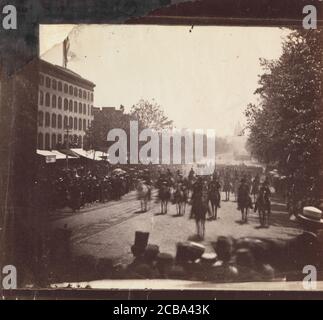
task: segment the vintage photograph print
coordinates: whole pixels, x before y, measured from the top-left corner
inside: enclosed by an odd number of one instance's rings
[[[34,121],[33,142],[30,153],[34,168],[32,176],[24,166],[29,181],[22,177],[30,208],[24,220],[21,213],[12,218],[6,196],[0,222],[0,233],[8,251],[8,239],[27,245],[18,247],[31,258],[25,264],[4,258],[0,278],[2,288],[94,289],[287,290],[321,290],[323,273],[323,198],[321,186],[322,170],[322,94],[323,56],[322,33],[309,8],[303,12],[304,21],[297,26],[225,25],[193,25],[182,23],[149,24],[134,20],[129,24],[97,23],[39,23],[38,36],[37,71],[29,75],[36,86],[30,91],[36,112],[27,116]],[[26,74],[18,85],[29,90]],[[1,82],[1,91],[8,90],[6,81]],[[18,99],[23,104],[21,97],[13,95],[10,99]],[[19,135],[28,134],[21,126]],[[8,226],[20,227],[13,233]]]

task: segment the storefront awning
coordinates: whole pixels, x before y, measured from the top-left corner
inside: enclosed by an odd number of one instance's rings
[[[47,150],[37,150],[37,155],[44,157],[46,163],[54,163],[58,160],[66,160],[66,154],[64,154],[56,150],[49,151]],[[73,156],[72,155],[68,155],[68,159],[75,159],[79,157],[77,155]]]
[[[70,149],[79,156],[85,158],[92,160],[99,161],[107,161],[108,159],[108,154],[104,152],[100,151],[89,150],[87,151],[80,148],[72,148],[74,149]]]
[[[68,155],[68,159],[77,159],[78,157],[78,156],[74,154],[64,153],[60,152],[56,150],[52,150],[52,152],[56,155],[56,159],[59,160],[67,159],[66,158]]]
[[[56,156],[53,152],[45,150],[37,150],[37,155],[41,156],[45,158],[45,162],[48,163],[55,163],[57,159],[56,160]]]

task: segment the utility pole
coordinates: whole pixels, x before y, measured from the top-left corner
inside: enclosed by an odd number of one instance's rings
[[[67,129],[65,130],[67,135],[66,148],[67,148],[66,159],[66,166],[67,170],[69,168],[68,159],[69,142],[69,135],[70,131],[69,124],[67,125]]]

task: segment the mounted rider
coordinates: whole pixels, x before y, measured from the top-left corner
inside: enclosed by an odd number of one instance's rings
[[[249,205],[249,208],[253,208],[252,204],[252,200],[250,196],[250,188],[245,177],[241,179],[241,181],[240,185],[238,189],[238,196],[237,200],[238,206],[237,210],[240,210],[243,206],[246,200],[247,201]]]
[[[270,215],[271,211],[271,203],[270,199],[271,193],[269,185],[269,179],[268,181],[267,177],[260,187],[258,197],[256,202],[255,205],[254,211],[256,212],[258,208],[258,203],[260,199],[264,199],[262,200],[265,201],[266,207],[268,208],[268,212]]]
[[[188,178],[190,181],[194,179],[195,177],[195,173],[192,167],[189,173]]]
[[[197,215],[204,214],[207,212],[208,208],[208,186],[206,181],[204,181],[202,177],[198,177],[197,181],[194,183],[193,188],[193,192],[191,200],[192,202],[191,214],[190,218],[192,218],[196,216]]]
[[[221,194],[220,189],[221,191],[221,185],[217,177],[217,175],[213,175],[213,179],[209,182],[208,188],[209,194],[209,199],[211,195],[215,193],[218,195],[219,202],[218,203],[218,208],[221,208],[220,204],[221,202]]]
[[[251,193],[253,195],[257,195],[259,191],[260,182],[260,178],[258,173],[253,180],[252,182],[252,186]]]

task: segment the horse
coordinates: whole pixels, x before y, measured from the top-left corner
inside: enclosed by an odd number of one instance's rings
[[[193,187],[195,182],[196,182],[196,180],[194,176],[189,176],[188,178],[187,185],[188,193],[188,197],[190,197],[193,191]]]
[[[195,219],[197,231],[197,235],[200,239],[204,239],[205,235],[205,226],[206,214],[208,210],[208,197],[207,190],[202,190],[205,189],[203,185],[197,188],[193,191],[192,200],[192,210],[191,214]]]
[[[235,179],[233,183],[232,191],[233,191],[235,199],[235,202],[237,202],[238,195],[239,181],[238,179]]]
[[[141,212],[147,212],[148,203],[151,199],[151,188],[147,185],[144,182],[140,181],[137,186],[137,199],[140,200],[141,208]]]
[[[218,189],[214,186],[212,184],[209,190],[208,198],[208,202],[212,203],[211,204],[211,215],[210,219],[213,220],[217,220],[217,211],[220,204],[220,194]]]
[[[226,202],[227,201],[231,200],[230,199],[230,193],[232,189],[232,185],[229,180],[225,179],[224,181],[223,190],[225,193]]]
[[[238,195],[238,207],[241,212],[242,218],[242,223],[248,223],[248,212],[249,208],[252,208],[252,201],[249,194],[248,186],[244,184],[239,186]]]
[[[261,188],[257,198],[254,210],[255,213],[258,209],[260,223],[261,227],[269,227],[269,218],[271,210],[271,205],[269,197],[269,192],[266,191],[266,189]]]
[[[254,203],[257,201],[257,197],[259,192],[259,180],[258,182],[255,178],[253,182],[252,181],[252,185],[251,194],[253,195],[253,199]]]
[[[167,184],[163,183],[160,187],[159,189],[159,193],[158,195],[161,202],[161,214],[167,214],[168,204],[169,201],[171,197],[171,193],[170,188]]]
[[[173,194],[174,202],[176,204],[177,214],[178,215],[180,216],[185,215],[187,199],[188,199],[188,192],[186,188],[180,185],[178,185],[175,190]]]

